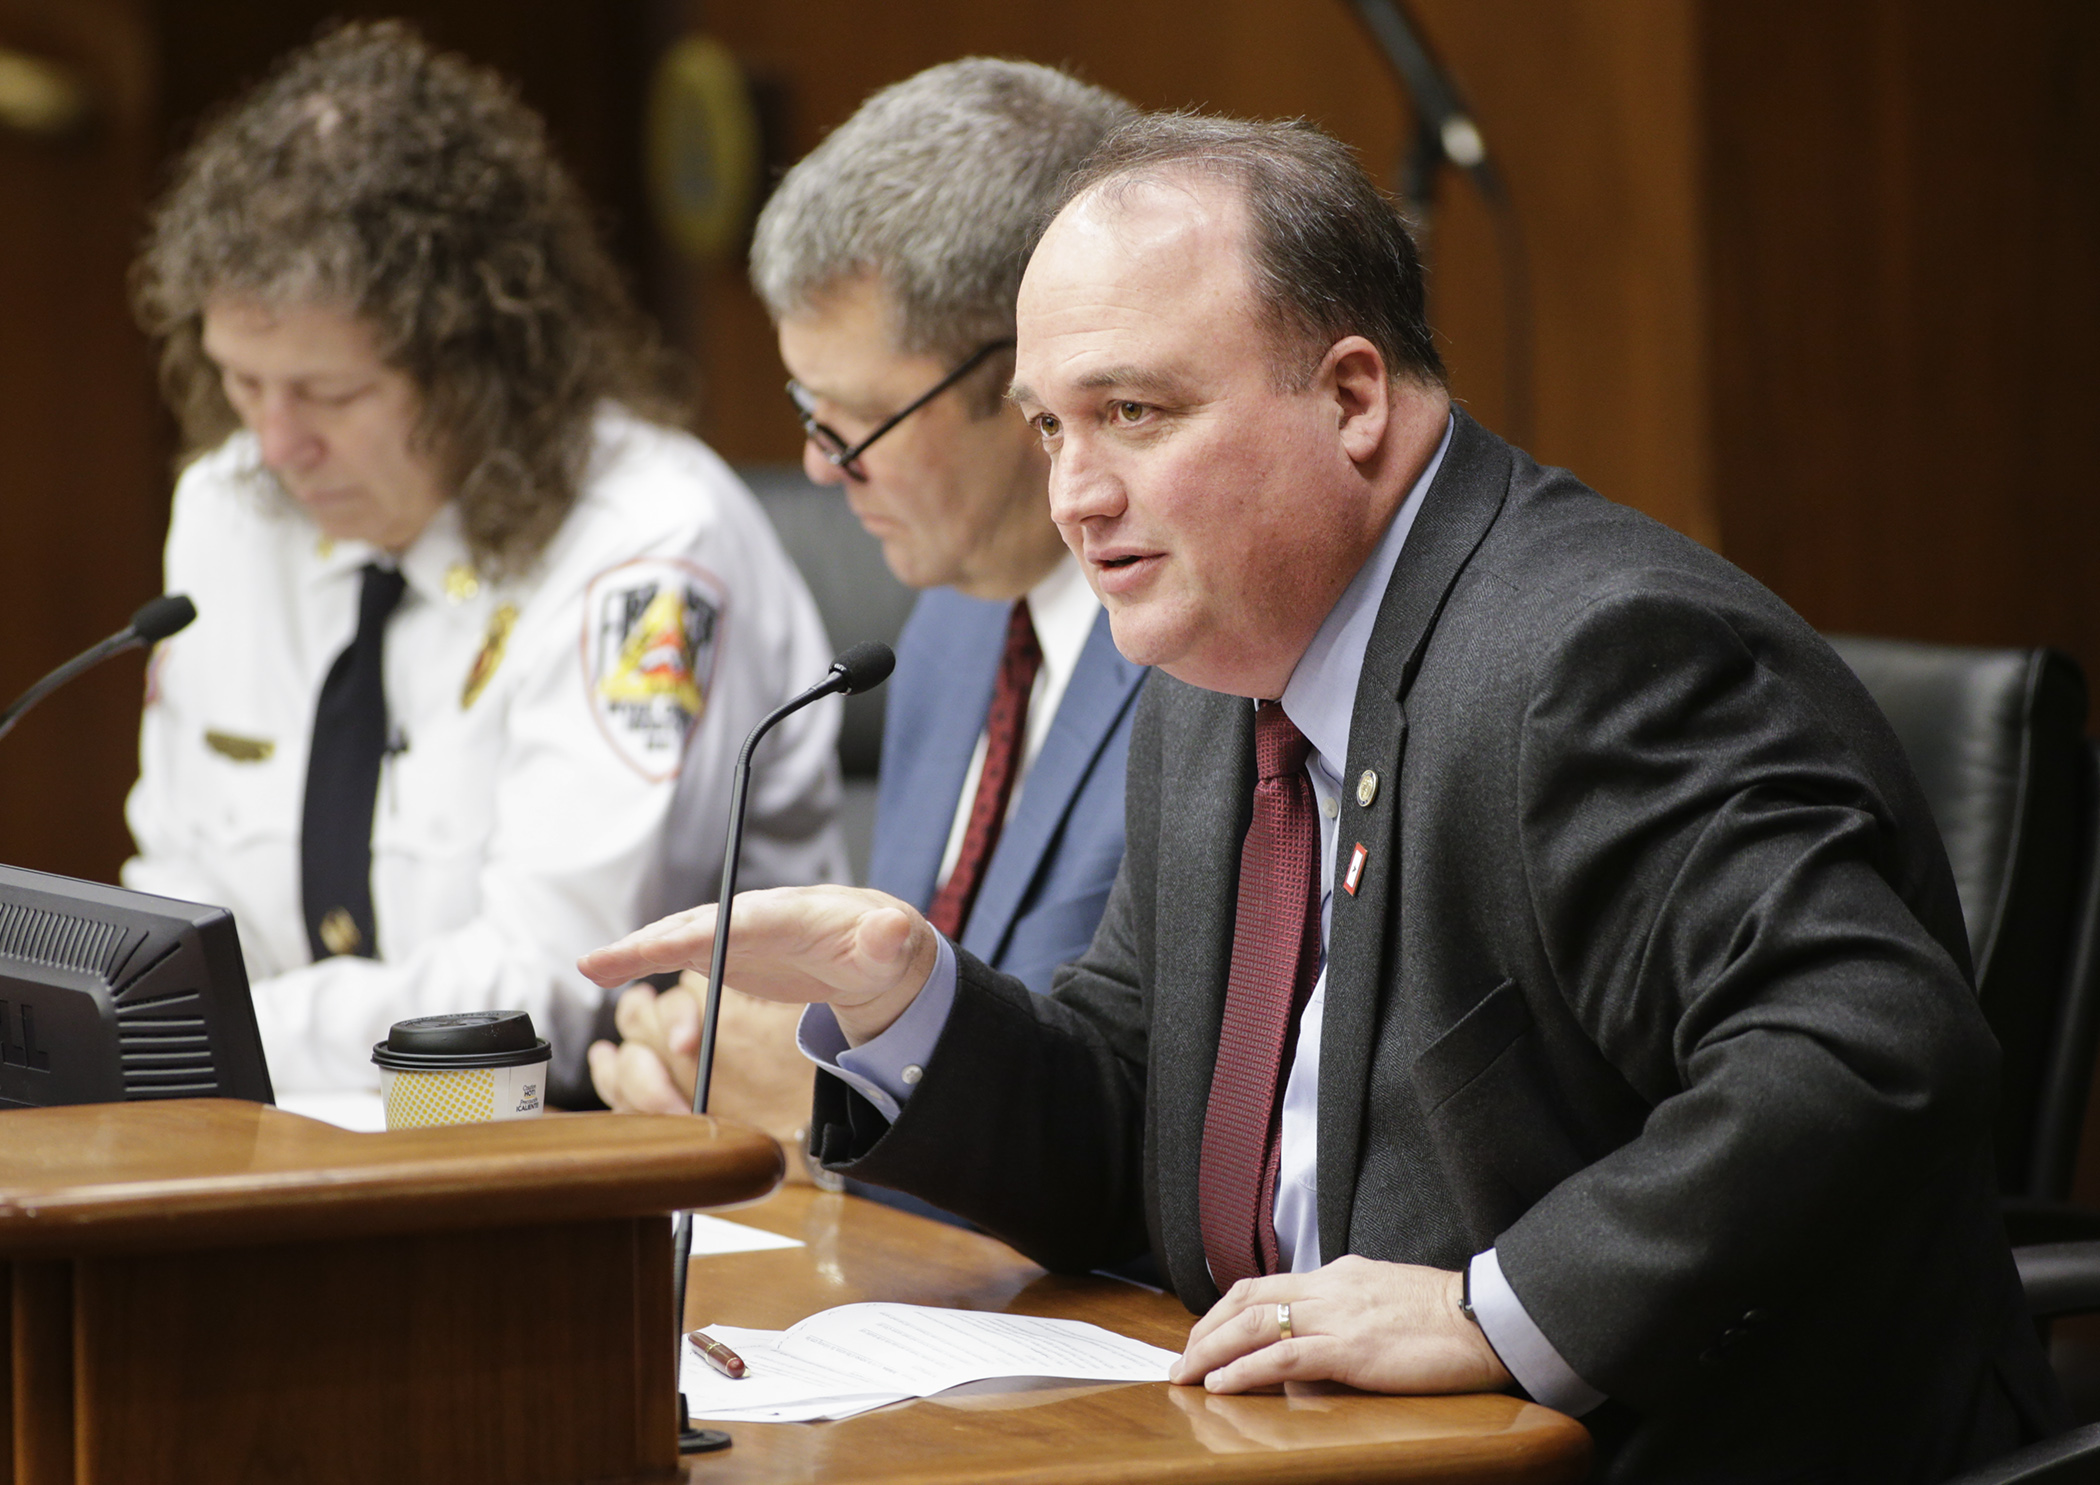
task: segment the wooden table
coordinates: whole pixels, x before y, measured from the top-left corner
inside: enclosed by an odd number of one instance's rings
[[[670,1209],[762,1196],[780,1178],[781,1151],[769,1137],[708,1119],[591,1115],[358,1135],[261,1106],[220,1099],[6,1111],[0,1115],[0,1400],[0,1485],[192,1485],[292,1480],[302,1485],[559,1485],[621,1477],[676,1478]]]
[[[728,1424],[732,1448],[684,1462],[691,1485],[775,1485],[779,1482],[995,1482],[1000,1485],[1104,1485],[1108,1482],[1193,1482],[1576,1481],[1588,1474],[1589,1439],[1581,1425],[1558,1413],[1502,1395],[1420,1398],[1378,1397],[1332,1387],[1294,1387],[1287,1395],[1223,1397],[1165,1384],[1062,1385],[1031,1390],[987,1383],[965,1395],[946,1394],[827,1424]],[[857,1198],[789,1186],[758,1205],[724,1213],[730,1219],[802,1239],[802,1248],[694,1258],[691,1262],[686,1321],[779,1329],[830,1305],[877,1299],[1088,1320],[1161,1346],[1180,1349],[1193,1320],[1176,1300],[1109,1279],[1053,1277],[994,1239],[904,1214]]]

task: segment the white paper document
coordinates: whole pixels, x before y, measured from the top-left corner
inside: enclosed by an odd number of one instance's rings
[[[376,1090],[351,1090],[332,1092],[287,1093],[277,1096],[277,1107],[281,1110],[357,1132],[385,1132],[387,1127],[384,1102]]]
[[[686,1347],[680,1380],[692,1417],[717,1421],[788,1422],[846,1417],[907,1398],[927,1396],[961,1384],[998,1378],[1050,1378],[1093,1381],[1164,1382],[1176,1354],[1084,1322],[886,1303],[861,1303],[819,1312],[782,1333],[715,1325],[706,1332],[741,1356],[749,1370],[744,1378],[730,1380]]]
[[[742,1224],[694,1212],[692,1219],[691,1257],[791,1248],[805,1246],[801,1240]]]

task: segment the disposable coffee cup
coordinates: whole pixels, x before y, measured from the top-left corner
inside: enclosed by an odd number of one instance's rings
[[[528,1012],[490,1011],[421,1017],[394,1023],[387,1040],[373,1046],[372,1060],[380,1067],[388,1130],[533,1118],[542,1112],[551,1057],[548,1041],[537,1037]]]

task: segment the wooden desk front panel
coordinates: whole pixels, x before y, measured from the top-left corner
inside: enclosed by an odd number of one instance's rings
[[[1310,1387],[1285,1396],[1223,1397],[1165,1384],[1080,1384],[1019,1391],[1010,1384],[983,1384],[832,1424],[727,1424],[735,1442],[728,1451],[686,1461],[692,1485],[766,1485],[786,1481],[1104,1485],[1108,1482],[1366,1482],[1423,1480],[1572,1481],[1586,1476],[1590,1450],[1586,1430],[1561,1414],[1501,1395],[1436,1398],[1375,1397],[1338,1388]],[[1173,1350],[1181,1347],[1194,1320],[1177,1301],[1118,1281],[1051,1276],[991,1238],[928,1222],[866,1201],[794,1187],[730,1218],[802,1239],[805,1248],[696,1258],[690,1268],[686,1323],[782,1328],[821,1308],[867,1299],[1085,1319]]]
[[[670,1304],[669,1222],[657,1217],[521,1229],[15,1264],[15,1485],[191,1485],[284,1480],[320,1485],[378,1480],[552,1485],[673,1470],[676,1456],[671,1347],[662,1322]],[[58,1276],[56,1324],[24,1325],[23,1279]],[[46,1352],[25,1368],[25,1336]]]

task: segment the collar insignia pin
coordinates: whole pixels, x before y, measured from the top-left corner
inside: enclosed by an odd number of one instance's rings
[[[495,673],[503,658],[518,615],[517,606],[503,603],[491,616],[483,644],[474,661],[462,689],[460,703],[463,712],[472,707]]]
[[[454,563],[449,566],[444,575],[444,591],[449,601],[455,605],[473,598],[480,590],[480,582],[473,568],[464,563]]]

